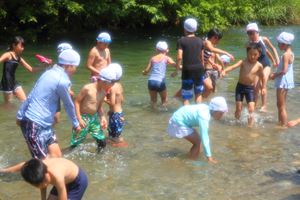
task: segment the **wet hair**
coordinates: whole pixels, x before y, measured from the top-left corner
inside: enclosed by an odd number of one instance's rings
[[[217,28],[213,28],[209,30],[207,34],[207,38],[210,39],[213,37],[218,37],[216,38],[221,39],[223,36],[222,32],[220,32]]]
[[[23,46],[25,42],[24,39],[20,36],[16,36],[12,38],[9,44],[7,51],[12,51],[14,46],[18,45],[20,42]]]
[[[42,183],[45,177],[45,175],[47,171],[47,167],[41,160],[33,158],[25,163],[22,167],[21,170],[21,174],[25,181],[35,186],[37,186]]]
[[[262,50],[260,46],[258,45],[260,44],[254,43],[249,43],[246,48],[247,52],[248,52],[252,49],[258,50],[261,55]]]

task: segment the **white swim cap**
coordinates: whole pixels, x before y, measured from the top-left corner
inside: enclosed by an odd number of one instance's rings
[[[185,20],[184,23],[184,29],[188,32],[192,33],[196,32],[197,28],[197,22],[196,20],[192,18],[189,18]]]
[[[68,43],[60,43],[57,47],[57,53],[59,54],[63,51],[69,49],[73,49],[71,45]]]
[[[257,23],[249,23],[246,28],[247,33],[249,31],[254,31],[259,32],[259,29]]]
[[[111,43],[111,37],[107,32],[104,32],[100,33],[96,39],[97,41],[105,43]]]
[[[224,97],[218,96],[220,97],[215,97],[211,99],[209,106],[209,108],[210,110],[215,111],[228,112],[228,107],[226,101]]]
[[[294,35],[290,33],[284,32],[280,33],[277,37],[277,41],[280,43],[286,44],[289,45],[293,42],[294,38]]]
[[[117,63],[112,63],[100,71],[100,73],[98,77],[98,79],[103,81],[113,83],[120,80],[122,75],[122,67]]]
[[[156,49],[162,51],[166,51],[168,48],[168,44],[164,41],[159,41],[156,45]]]
[[[67,65],[69,65],[78,66],[80,62],[80,56],[77,52],[72,49],[69,49],[65,50],[59,54],[58,59],[58,64]]]
[[[230,62],[230,57],[224,54],[225,55],[221,55],[220,58],[224,64],[229,64]]]

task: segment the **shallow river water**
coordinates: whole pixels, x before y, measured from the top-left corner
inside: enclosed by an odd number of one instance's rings
[[[126,120],[126,124],[123,134],[130,145],[126,148],[116,148],[108,146],[102,154],[95,154],[95,143],[89,137],[84,144],[71,151],[67,149],[71,132],[71,125],[67,120],[65,112],[62,113],[62,121],[55,126],[60,145],[64,150],[64,156],[74,161],[87,172],[89,179],[89,185],[84,197],[85,200],[113,200],[117,199],[128,200],[164,200],[168,199],[181,200],[194,200],[198,199],[213,200],[291,200],[300,199],[300,176],[296,170],[300,169],[299,134],[300,126],[290,129],[276,129],[277,115],[275,91],[272,80],[268,84],[268,112],[263,114],[256,112],[256,124],[254,128],[246,128],[246,110],[243,114],[241,122],[236,122],[233,115],[235,107],[234,90],[237,80],[237,70],[218,82],[216,95],[222,95],[226,97],[230,110],[222,120],[217,122],[212,120],[210,126],[210,136],[213,155],[219,162],[215,165],[208,164],[202,156],[198,161],[191,161],[185,158],[190,146],[186,141],[173,139],[167,135],[166,130],[169,117],[182,104],[171,97],[180,86],[180,78],[171,78],[170,73],[175,69],[169,68],[167,75],[167,83],[169,100],[168,111],[160,109],[155,111],[150,108],[147,87],[147,77],[140,75],[153,52],[155,44],[160,38],[168,41],[170,48],[170,54],[175,59],[176,49],[176,41],[180,35],[147,36],[143,37],[125,36],[119,37],[115,33],[111,47],[112,60],[121,63],[124,68],[124,75],[121,82],[125,90],[125,102],[123,106]],[[0,106],[0,168],[25,160],[29,159],[30,155],[20,130],[15,123],[15,115],[20,103],[16,99],[11,106]],[[296,57],[294,66],[296,87],[288,93],[287,107],[289,119],[299,117],[300,97],[300,52],[299,27],[293,26],[286,27],[263,27],[261,34],[268,36],[277,48],[275,37],[283,30],[292,31],[296,36],[294,51]],[[23,199],[21,200],[39,199],[39,191],[24,182],[20,176],[16,175],[0,175],[0,200]],[[237,60],[245,58],[246,53],[244,46],[246,39],[246,34],[243,29],[237,28],[225,33],[218,47],[225,49],[233,54]],[[93,37],[82,45],[79,41],[74,41],[75,47],[82,55],[81,65],[73,78],[73,84],[75,92],[79,91],[83,84],[88,83],[89,74],[84,65],[88,50],[93,44]],[[24,58],[33,65],[38,63],[33,59],[33,54],[40,53],[55,58],[55,44],[39,46],[26,46]],[[17,80],[21,83],[28,93],[40,74],[31,74],[22,69],[18,69]],[[4,102],[1,97],[0,103]]]

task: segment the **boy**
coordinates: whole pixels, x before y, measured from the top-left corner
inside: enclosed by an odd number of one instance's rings
[[[181,61],[182,63],[182,84],[181,88],[182,88],[181,94],[183,101],[183,105],[188,105],[190,100],[193,96],[193,89],[194,87],[195,101],[196,103],[200,103],[202,100],[202,94],[204,90],[203,79],[204,81],[204,69],[202,61],[203,41],[198,37],[196,37],[195,33],[197,29],[197,22],[194,18],[189,18],[184,21],[184,37],[180,38],[177,42],[177,50],[178,48],[177,54],[176,71],[172,75],[173,77],[177,75],[177,73],[180,69]]]
[[[211,116],[216,120],[219,120],[228,109],[226,101],[223,97],[214,97],[211,101],[209,105],[204,104],[188,105],[184,106],[180,108],[174,113],[169,121],[168,129],[167,130],[170,136],[178,138],[183,138],[192,143],[192,146],[189,153],[189,157],[194,160],[198,159],[199,154],[201,149],[201,142],[204,148],[205,154],[209,162],[214,163],[218,162],[212,157],[210,148],[209,139],[208,133],[209,123]],[[199,125],[199,134],[196,129],[192,128]]]
[[[105,96],[110,90],[113,85],[121,78],[122,74],[122,67],[118,64],[110,64],[109,67],[102,69],[98,77],[97,82],[86,84],[81,90],[75,100],[75,107],[77,118],[79,119],[79,123],[82,128],[82,130],[79,134],[74,131],[72,133],[71,142],[71,146],[74,147],[81,143],[85,139],[87,134],[90,133],[97,143],[97,147],[98,152],[106,146],[105,137],[103,133],[103,129],[107,128],[107,123],[102,106]]]
[[[54,186],[50,192],[48,200],[60,199],[58,200],[80,200],[83,196],[86,189],[88,185],[88,179],[86,173],[81,169],[77,165],[71,161],[64,158],[49,158],[42,160],[36,159],[34,158],[26,162],[23,162],[15,166],[3,169],[0,169],[0,172],[5,173],[12,173],[20,171],[23,178],[27,182],[33,186],[39,188],[41,191],[41,199],[46,200],[47,188],[48,185],[52,185]]]
[[[255,95],[254,97],[255,83],[258,76],[262,83],[262,93],[264,93],[266,89],[266,82],[264,78],[263,69],[262,64],[258,61],[261,51],[260,47],[256,44],[252,43],[247,46],[247,58],[239,61],[235,64],[226,68],[222,73],[223,76],[228,72],[240,67],[239,80],[236,87],[235,97],[236,99],[236,108],[235,115],[236,119],[240,119],[242,108],[242,103],[245,95],[248,106],[248,113],[249,111],[248,120],[248,126],[251,127],[253,126],[253,114],[255,107]]]
[[[111,62],[111,58],[110,51],[108,47],[108,46],[111,42],[111,38],[109,34],[105,32],[101,32],[96,39],[97,40],[97,44],[91,49],[88,55],[86,66],[91,72],[91,82],[96,82],[99,74],[101,70],[102,69],[108,66]]]
[[[123,130],[124,124],[125,118],[124,120],[124,115],[122,111],[122,104],[124,101],[123,92],[123,88],[120,82],[118,80],[112,87],[110,91],[107,95],[107,99],[106,102],[109,106],[109,114],[108,112],[109,118],[108,132],[109,134],[109,141],[111,142],[112,146],[119,147],[124,147],[128,146],[127,142],[125,141],[121,135]],[[110,67],[118,67],[112,64],[111,63]]]
[[[42,159],[46,158],[48,155],[55,157],[61,157],[61,151],[57,142],[56,136],[52,127],[54,121],[54,117],[57,110],[60,98],[63,101],[67,114],[73,125],[73,129],[78,133],[81,129],[75,113],[74,105],[69,92],[71,85],[70,76],[74,74],[80,62],[80,55],[75,51],[71,49],[62,52],[58,57],[58,64],[55,65],[50,69],[44,72],[38,80],[25,102],[21,106],[17,113],[17,119],[16,123],[21,127],[22,132],[32,156],[32,157]]]

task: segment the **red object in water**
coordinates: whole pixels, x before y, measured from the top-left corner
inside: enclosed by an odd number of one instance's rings
[[[39,54],[36,54],[35,56],[37,60],[41,62],[41,63],[52,64],[52,59],[46,57]]]

